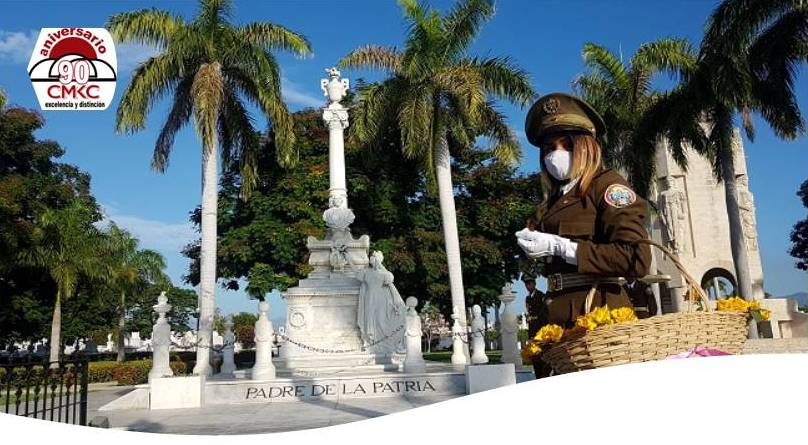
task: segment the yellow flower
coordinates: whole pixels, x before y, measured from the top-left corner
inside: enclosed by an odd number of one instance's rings
[[[613,322],[610,311],[607,304],[594,310],[590,312],[589,316],[598,326],[603,325],[613,324]]]
[[[624,307],[611,310],[611,317],[615,323],[620,323],[634,321],[638,319],[635,313],[632,308],[628,307]]]
[[[763,321],[765,321],[769,320],[771,312],[770,310],[764,309],[760,309],[760,316]]]
[[[760,302],[757,300],[753,300],[748,304],[750,312],[751,311],[758,311],[761,309]]]
[[[741,298],[736,298],[735,303],[736,309],[737,311],[742,312],[747,312],[749,309],[749,302]]]
[[[522,359],[527,362],[531,361],[534,356],[540,354],[542,351],[541,347],[533,340],[527,342],[525,346],[521,352]]]
[[[716,304],[716,309],[719,311],[725,311],[729,310],[729,302],[725,299],[719,299]]]
[[[563,335],[564,330],[561,326],[554,324],[549,324],[541,327],[534,337],[534,340],[541,344],[547,343],[558,342]]]
[[[587,330],[587,331],[595,329],[599,325],[591,319],[590,314],[577,317],[576,322],[576,327],[578,327]]]

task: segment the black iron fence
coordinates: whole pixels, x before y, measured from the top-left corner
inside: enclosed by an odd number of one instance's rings
[[[30,361],[22,363],[0,365],[0,412],[28,417],[82,425],[87,425],[88,360],[78,359],[50,363]]]

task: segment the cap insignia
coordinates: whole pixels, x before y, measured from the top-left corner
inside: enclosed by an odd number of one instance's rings
[[[550,98],[543,104],[542,108],[545,113],[550,114],[555,114],[557,113],[560,106],[560,104],[558,100],[554,98]]]

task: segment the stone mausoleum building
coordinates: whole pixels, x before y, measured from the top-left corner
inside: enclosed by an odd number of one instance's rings
[[[737,287],[731,248],[724,185],[715,180],[710,160],[692,151],[687,155],[688,167],[684,172],[673,159],[666,140],[662,141],[657,152],[655,184],[649,197],[656,208],[652,210],[650,235],[657,242],[672,247],[690,274],[699,281],[712,300],[734,294]],[[764,278],[758,240],[754,199],[750,190],[744,150],[739,132],[736,128],[733,140],[737,184],[743,229],[755,299],[764,300]],[[798,336],[808,336],[808,315],[796,311],[796,301],[781,299],[766,300],[764,305],[772,311],[771,325],[761,324],[761,335],[774,338]],[[686,284],[677,269],[655,248],[657,272],[671,276],[671,280],[659,288],[663,312],[667,313],[683,307],[682,300]]]

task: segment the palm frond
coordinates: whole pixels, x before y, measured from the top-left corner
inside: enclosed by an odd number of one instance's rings
[[[238,160],[241,179],[241,195],[245,200],[250,196],[258,177],[257,165],[260,148],[259,137],[253,126],[253,121],[249,113],[236,95],[237,88],[226,88],[221,112],[218,121],[220,145],[222,156],[222,165],[223,169],[231,165],[234,160]]]
[[[589,42],[584,45],[582,54],[585,64],[598,73],[604,78],[618,86],[623,92],[629,89],[629,79],[625,67],[620,59],[617,58],[613,53],[603,46]]]
[[[531,85],[527,72],[516,66],[508,57],[496,57],[479,60],[475,58],[468,61],[468,64],[476,70],[482,80],[482,85],[485,92],[498,98],[505,99],[522,106],[528,104],[535,96],[535,91]]]
[[[408,95],[402,99],[397,117],[402,139],[402,149],[405,156],[412,159],[416,159],[433,150],[432,142],[433,124],[435,111],[433,107],[433,93],[424,87],[411,90]]]
[[[521,157],[521,148],[515,133],[507,124],[507,120],[504,114],[497,110],[492,102],[489,101],[481,107],[481,116],[482,134],[489,137],[493,145],[490,149],[498,161],[509,165],[514,165],[520,161]]]
[[[697,59],[697,54],[688,41],[684,39],[663,38],[652,42],[646,43],[640,46],[631,60],[631,66],[634,70],[638,69],[651,73],[666,72],[671,76],[675,78],[682,78],[692,72],[696,65]]]
[[[181,17],[174,17],[168,12],[155,9],[142,9],[144,10],[116,14],[110,17],[106,26],[113,38],[119,43],[135,43],[164,48],[177,30],[183,26],[183,21]]]
[[[338,67],[349,68],[357,68],[378,69],[396,73],[401,69],[401,54],[399,54],[395,47],[385,47],[373,45],[368,45],[356,49],[341,59],[338,63]]]
[[[403,95],[404,91],[400,90],[401,83],[395,77],[382,82],[367,85],[362,87],[357,91],[355,101],[352,107],[352,122],[349,128],[349,136],[361,144],[368,144],[375,140],[380,135],[382,126],[386,124],[396,125],[392,118],[395,114],[395,104]]]
[[[470,126],[477,126],[480,118],[480,107],[484,104],[486,99],[482,79],[478,71],[472,67],[467,65],[453,65],[444,68],[436,72],[432,80],[437,87],[439,91],[443,92],[454,99],[456,106],[455,111],[459,113]]]
[[[446,55],[451,58],[468,48],[472,41],[477,35],[483,23],[491,18],[494,14],[494,5],[492,0],[464,0],[457,3],[447,14],[444,19],[447,39],[446,44]]]
[[[255,22],[247,25],[239,30],[238,35],[247,43],[258,46],[265,50],[278,49],[289,51],[297,55],[304,56],[312,54],[312,49],[310,43],[305,36],[294,32],[280,25],[260,22]]]
[[[805,125],[795,98],[794,84],[799,63],[806,60],[805,46],[808,41],[808,9],[801,9],[785,14],[759,35],[749,50],[748,58],[753,80],[753,95],[758,99],[760,112],[778,136],[791,139],[805,130]]]
[[[159,172],[164,172],[168,166],[169,159],[170,155],[176,135],[189,120],[193,110],[193,100],[191,94],[191,87],[193,83],[193,77],[187,77],[179,82],[175,90],[172,107],[167,116],[164,124],[157,138],[151,163],[152,169]]]
[[[196,22],[204,27],[208,31],[213,31],[223,23],[228,21],[232,14],[232,0],[200,0],[200,10],[196,20]]]
[[[146,116],[154,102],[166,94],[179,82],[182,75],[181,62],[173,52],[165,52],[149,59],[143,63],[134,71],[132,79],[124,92],[117,111],[116,122],[116,131],[124,133],[130,133],[141,130],[145,127]]]

